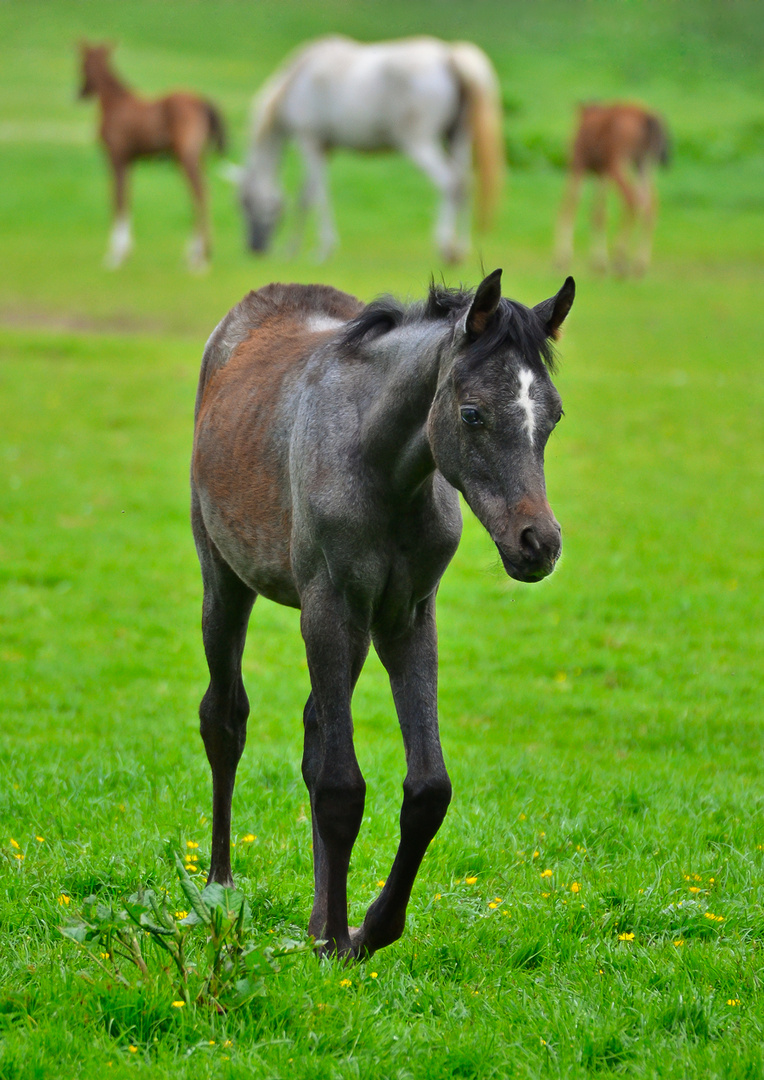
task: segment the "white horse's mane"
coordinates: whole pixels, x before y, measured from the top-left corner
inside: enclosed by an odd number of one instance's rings
[[[306,59],[317,47],[333,42],[346,42],[352,40],[343,35],[327,35],[303,45],[292,51],[272,76],[268,79],[254,98],[252,112],[252,138],[255,145],[272,131],[279,108],[293,78]]]

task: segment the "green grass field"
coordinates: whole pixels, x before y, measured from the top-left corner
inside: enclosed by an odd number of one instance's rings
[[[762,778],[762,382],[764,207],[764,23],[757,3],[456,2],[178,3],[15,0],[0,6],[4,59],[0,69],[0,671],[0,1078],[95,1077],[517,1078],[594,1076],[759,1078],[764,1076],[764,782]],[[565,420],[548,447],[548,494],[564,531],[564,556],[554,577],[533,588],[508,581],[484,531],[473,518],[440,592],[441,724],[455,800],[419,874],[404,939],[364,964],[346,967],[299,948],[279,961],[266,952],[304,943],[312,886],[308,800],[300,777],[301,711],[309,686],[296,613],[261,602],[254,611],[244,668],[253,711],[234,802],[235,874],[253,915],[245,940],[258,964],[248,986],[221,1008],[195,998],[211,962],[203,927],[181,931],[189,989],[151,934],[141,935],[147,971],[119,958],[113,937],[78,944],[59,931],[89,913],[88,896],[118,910],[139,889],[167,890],[171,925],[190,904],[168,854],[168,843],[204,876],[210,838],[210,783],[195,714],[207,680],[199,630],[201,587],[188,524],[188,463],[196,372],[208,332],[245,291],[271,280],[326,281],[370,299],[382,291],[421,296],[431,273],[475,285],[482,267],[504,266],[506,293],[532,304],[560,287],[550,264],[552,230],[563,183],[559,162],[577,101],[592,96],[638,97],[664,112],[672,128],[677,160],[659,180],[662,204],[653,270],[640,282],[596,278],[578,256],[578,295],[560,351]],[[105,169],[94,141],[94,106],[75,101],[77,37],[117,39],[119,69],[146,93],[190,85],[219,100],[230,123],[233,160],[243,156],[250,95],[292,46],[331,29],[370,39],[419,32],[472,39],[490,51],[503,82],[512,171],[499,225],[458,272],[439,266],[430,239],[434,192],[406,161],[337,156],[331,176],[342,247],[330,263],[246,256],[233,194],[211,164],[216,256],[206,278],[188,276],[181,261],[191,216],[180,178],[169,164],[144,165],[135,176],[135,255],[117,275],[101,270],[108,225]],[[367,810],[351,868],[351,915],[357,922],[388,871],[395,847],[404,758],[382,667],[371,657],[354,699],[359,759],[368,783]]]

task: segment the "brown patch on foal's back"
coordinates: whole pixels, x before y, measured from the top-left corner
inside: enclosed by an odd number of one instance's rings
[[[209,339],[203,356],[197,403],[197,413],[206,384],[213,372],[226,365],[237,347],[270,322],[276,334],[287,331],[288,324],[292,335],[297,330],[304,335],[311,316],[320,316],[345,322],[357,316],[364,306],[357,298],[329,286],[273,283],[247,294],[220,322]]]
[[[274,284],[249,294],[223,319],[206,345],[198,393],[193,478],[199,492],[206,529],[231,566],[252,589],[278,602],[296,605],[298,600],[291,574],[291,494],[288,471],[289,421],[283,406],[284,382],[299,371],[326,337],[337,332],[364,307],[359,300],[329,287]]]
[[[573,145],[572,164],[574,169],[600,174],[605,173],[623,161],[640,168],[648,157],[660,161],[665,150],[656,144],[655,131],[662,132],[662,124],[657,116],[639,105],[628,103],[613,103],[603,104],[594,102],[581,105],[579,125]]]

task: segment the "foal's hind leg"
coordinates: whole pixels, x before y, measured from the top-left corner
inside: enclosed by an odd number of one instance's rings
[[[207,268],[211,251],[210,228],[206,192],[202,174],[201,161],[204,139],[199,133],[196,139],[190,140],[176,151],[179,163],[188,180],[191,190],[195,214],[195,229],[187,248],[187,261],[190,270],[200,272]]]
[[[651,260],[653,235],[657,210],[657,197],[649,170],[645,167],[639,179],[637,187],[641,221],[641,229],[633,267],[635,275],[642,275],[648,268]]]
[[[212,771],[213,801],[212,845],[209,881],[227,885],[233,885],[230,861],[230,838],[231,806],[237,766],[244,748],[249,705],[241,675],[241,661],[249,618],[256,594],[242,583],[220,556],[206,532],[198,506],[194,505],[192,513],[194,532],[202,570],[204,589],[202,624],[204,647],[210,673],[210,683],[200,705],[200,730]]]
[[[398,939],[403,932],[408,902],[417,872],[430,842],[444,819],[451,797],[451,785],[442,756],[437,717],[437,645],[434,596],[420,603],[414,625],[408,634],[391,639],[375,636],[376,650],[388,672],[403,737],[407,764],[403,802],[400,818],[400,842],[391,871],[381,893],[368,910],[362,927],[352,937],[353,952],[359,956],[368,955]]]
[[[592,201],[591,222],[591,261],[593,269],[601,273],[606,273],[608,268],[607,221],[607,183],[605,178],[601,176],[596,176]]]

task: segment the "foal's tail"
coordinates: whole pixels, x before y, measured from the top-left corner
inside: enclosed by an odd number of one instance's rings
[[[204,100],[203,105],[207,115],[209,127],[209,133],[208,138],[216,150],[221,153],[225,152],[227,144],[226,128],[221,113],[210,101]]]
[[[660,165],[666,168],[669,164],[671,155],[671,142],[667,127],[660,117],[650,112],[646,117],[645,125],[648,150],[649,155]]]
[[[468,122],[472,137],[474,159],[478,185],[478,223],[481,229],[488,228],[494,216],[502,190],[505,164],[500,87],[494,69],[485,53],[473,44],[460,42],[451,45],[451,60],[467,103]]]

